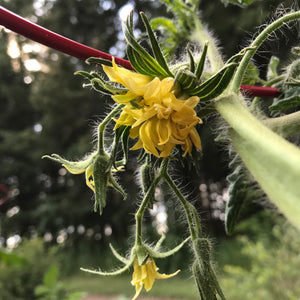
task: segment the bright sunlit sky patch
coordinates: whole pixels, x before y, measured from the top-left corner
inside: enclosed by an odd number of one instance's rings
[[[119,14],[119,18],[123,21],[126,21],[127,18],[130,13],[134,8],[134,5],[132,3],[128,3],[126,4],[120,8],[118,14]]]

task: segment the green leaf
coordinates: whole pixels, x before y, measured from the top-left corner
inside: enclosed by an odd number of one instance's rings
[[[272,56],[268,65],[267,74],[267,80],[269,81],[277,77],[278,77],[277,69],[278,67],[279,62],[279,58],[275,56]]]
[[[5,264],[9,266],[21,266],[25,264],[26,262],[26,260],[22,257],[19,255],[14,253],[10,253],[3,250],[0,250],[0,262]]]
[[[270,111],[282,111],[300,106],[300,94],[292,96],[283,99],[279,99],[277,100],[269,107]]]
[[[169,75],[169,76],[173,77],[173,75],[169,69],[169,68],[160,48],[160,47],[149,22],[145,14],[141,12],[140,14],[142,18],[144,24],[146,28],[147,32],[150,42],[154,56],[156,60],[160,65]]]
[[[176,27],[171,19],[164,18],[160,17],[160,18],[153,19],[150,23],[153,29],[155,30],[159,28],[160,26],[164,28],[163,29],[174,34],[178,33],[177,32]]]
[[[190,45],[188,44],[187,48],[187,52],[189,56],[190,62],[190,72],[194,73],[195,71],[195,63],[194,58],[189,48]]]
[[[50,288],[44,285],[38,285],[34,290],[35,295],[38,296],[47,295],[50,291],[52,289],[48,289]]]
[[[254,64],[250,63],[247,67],[246,73],[245,74],[243,78],[242,84],[249,85],[254,85],[255,83],[260,81],[259,75],[259,71],[257,67]]]
[[[46,272],[44,275],[43,280],[45,286],[49,288],[53,288],[57,282],[59,273],[59,270],[57,266],[56,265],[52,265]]]

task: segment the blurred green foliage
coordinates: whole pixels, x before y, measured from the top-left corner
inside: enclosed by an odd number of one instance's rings
[[[38,296],[38,300],[77,300],[81,299],[84,295],[84,293],[82,292],[72,292],[68,291],[65,284],[61,281],[59,281],[59,270],[57,266],[55,265],[51,265],[46,272],[43,277],[43,283],[39,285],[35,288],[35,295]]]
[[[268,216],[265,215],[262,217],[270,221],[262,223],[260,218],[254,217],[244,222],[239,226],[240,230],[250,229],[250,235],[243,234],[236,237],[236,241],[240,250],[239,259],[234,256],[236,249],[232,248],[227,250],[227,254],[231,253],[231,257],[223,268],[224,272],[222,283],[223,287],[228,299],[234,300],[247,299],[252,300],[256,299],[277,300],[295,300],[300,298],[300,279],[299,275],[300,265],[300,257],[299,253],[300,245],[300,241],[299,232],[293,227],[280,217],[272,214]],[[275,225],[274,219],[277,221]]]
[[[43,276],[49,266],[58,263],[57,248],[53,247],[50,249],[45,249],[44,242],[42,239],[34,239],[32,240],[25,240],[13,253],[9,253],[11,257],[9,261],[1,256],[0,263],[0,300],[31,300],[36,299],[35,292],[35,287],[42,283]]]

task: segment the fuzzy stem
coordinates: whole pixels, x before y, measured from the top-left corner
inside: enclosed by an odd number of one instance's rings
[[[300,111],[296,111],[298,112],[293,113],[283,116],[275,118],[271,118],[266,120],[263,120],[263,123],[269,128],[280,135],[284,137],[289,137],[294,135],[300,133]]]
[[[217,48],[216,44],[215,42],[207,32],[201,23],[200,19],[196,13],[194,13],[194,18],[195,30],[192,34],[191,39],[200,42],[203,46],[208,40],[208,45],[207,56],[211,66],[213,72],[215,72],[220,69],[224,66],[224,63],[221,55]]]
[[[247,68],[253,56],[262,43],[270,36],[270,34],[282,26],[289,22],[296,20],[300,18],[300,11],[295,12],[291,13],[285,15],[272,23],[265,28],[255,39],[252,43],[250,47],[256,48],[252,50],[248,50],[244,56],[236,72],[232,82],[231,90],[236,93],[238,93],[241,84],[245,73],[246,73]]]
[[[215,107],[231,127],[230,134],[234,146],[245,164],[254,177],[269,197],[295,226],[300,229],[300,191],[299,187],[300,177],[300,149],[273,132],[256,119],[240,101],[236,94],[226,96],[215,102]]]
[[[119,112],[124,106],[125,105],[121,104],[117,106],[104,118],[104,120],[99,124],[98,129],[98,153],[101,155],[103,155],[105,151],[104,148],[104,132],[107,125],[115,115],[117,115]]]
[[[165,180],[173,191],[181,203],[184,209],[186,216],[189,228],[190,233],[191,235],[192,241],[197,239],[198,235],[194,225],[193,218],[193,214],[191,211],[190,207],[190,203],[187,201],[178,188],[168,173],[167,172],[164,174],[164,178]]]
[[[168,166],[169,160],[165,158],[162,163],[158,174],[151,184],[146,193],[140,205],[138,210],[135,215],[136,225],[136,230],[135,245],[138,246],[142,244],[142,221],[145,210],[147,207],[151,198],[153,190],[162,178],[163,178]]]

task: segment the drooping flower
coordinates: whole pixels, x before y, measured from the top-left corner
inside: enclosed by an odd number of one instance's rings
[[[176,275],[181,271],[179,270],[169,275],[165,274],[162,274],[158,273],[158,269],[159,269],[156,265],[152,257],[149,257],[144,264],[140,265],[139,266],[138,260],[136,257],[133,264],[134,270],[131,283],[131,284],[135,286],[136,292],[136,293],[132,300],[136,300],[139,295],[144,285],[146,291],[149,291],[152,287],[155,281],[155,279],[167,279]]]
[[[71,161],[67,160],[56,154],[52,154],[51,156],[46,155],[42,158],[47,158],[60,163],[72,174],[80,174],[85,173],[86,185],[94,192],[95,196],[95,205],[94,210],[97,211],[98,207],[101,215],[103,209],[106,205],[106,194],[107,186],[110,186],[117,190],[126,198],[126,195],[122,188],[113,177],[112,173],[121,170],[123,166],[118,167],[115,169],[112,167],[109,156],[105,153],[101,155],[96,151],[91,154],[86,158],[80,161]]]
[[[116,102],[125,105],[119,118],[116,122],[116,127],[123,125],[131,126],[130,137],[134,139],[138,137],[137,143],[133,146],[132,150],[143,148],[147,153],[151,153],[158,157],[166,157],[170,156],[175,146],[180,144],[184,152],[183,157],[188,153],[191,154],[193,146],[201,150],[201,141],[195,126],[203,121],[197,115],[194,109],[200,100],[197,96],[181,99],[176,97],[179,91],[172,76],[161,79],[157,77],[154,78],[149,76],[133,72],[117,66],[113,60],[113,67],[103,66],[104,71],[112,82],[121,84],[129,90],[124,94],[116,94],[111,97]]]

